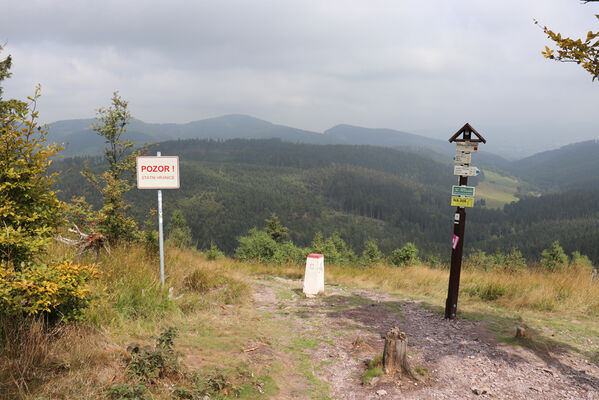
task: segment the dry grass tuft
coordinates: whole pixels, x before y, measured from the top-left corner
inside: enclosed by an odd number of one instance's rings
[[[43,369],[49,356],[50,344],[55,332],[47,331],[43,318],[15,318],[4,317],[0,320],[3,337],[0,356],[0,396],[3,398],[20,397],[24,396],[30,392],[30,385],[43,374]]]

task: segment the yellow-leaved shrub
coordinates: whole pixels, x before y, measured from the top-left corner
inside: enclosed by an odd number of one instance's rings
[[[7,316],[31,316],[45,314],[51,322],[78,319],[91,300],[87,283],[99,274],[95,266],[74,264],[70,262],[62,262],[57,265],[35,264],[17,270],[4,262],[0,264],[0,315]]]

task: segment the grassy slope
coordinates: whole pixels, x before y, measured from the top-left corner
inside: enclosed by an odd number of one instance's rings
[[[515,195],[518,189],[519,181],[514,178],[508,177],[492,171],[484,170],[485,180],[478,184],[476,188],[476,199],[484,199],[486,202],[486,208],[490,208],[501,209],[506,204],[517,201],[519,200]]]
[[[102,261],[103,276],[92,287],[97,296],[95,304],[87,313],[88,323],[64,327],[61,337],[47,346],[47,356],[39,364],[37,378],[29,383],[28,399],[51,398],[86,399],[107,398],[108,389],[116,384],[131,381],[124,369],[127,345],[131,342],[150,344],[163,327],[176,326],[180,335],[175,341],[176,349],[182,353],[186,372],[195,371],[203,379],[218,371],[223,372],[231,382],[243,389],[241,398],[289,397],[293,392],[310,393],[313,398],[327,398],[327,385],[312,375],[314,366],[303,350],[310,346],[287,324],[251,304],[253,276],[280,276],[302,278],[303,266],[271,266],[256,264],[244,264],[228,259],[209,261],[199,252],[174,249],[167,250],[167,287],[172,287],[176,298],[183,293],[183,298],[168,299],[167,291],[160,289],[155,258],[148,259],[141,248],[113,249],[113,257]],[[543,349],[554,345],[580,353],[596,361],[599,356],[599,285],[591,283],[588,270],[579,268],[566,272],[547,274],[536,272],[508,273],[501,271],[463,270],[459,308],[461,317],[487,320],[490,328],[500,339],[511,342],[514,326],[524,326],[532,336],[529,341],[519,343]],[[406,268],[376,266],[365,268],[326,266],[326,283],[381,290],[419,299],[423,305],[441,313],[445,299],[448,275],[446,270],[417,265]],[[147,399],[171,399],[174,387],[189,383],[176,374],[148,385]],[[15,392],[6,397],[10,380],[0,373],[0,398],[17,398]],[[57,249],[56,254],[63,254],[66,249]]]

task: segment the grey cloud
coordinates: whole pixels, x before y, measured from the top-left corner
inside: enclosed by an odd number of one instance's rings
[[[40,115],[47,120],[93,116],[93,110],[107,103],[113,89],[119,89],[137,118],[153,122],[181,122],[229,113],[247,113],[276,122],[321,131],[339,123],[409,130],[443,138],[467,120],[505,142],[519,137],[518,127],[525,126],[532,136],[543,138],[549,148],[557,142],[562,125],[582,120],[572,138],[596,137],[599,118],[595,111],[599,96],[596,84],[576,66],[549,63],[539,53],[547,41],[533,19],[575,36],[597,26],[593,15],[599,7],[555,0],[517,1],[311,1],[118,1],[41,1],[12,2],[0,16],[0,41],[7,41],[7,51],[15,56],[14,77],[5,84],[8,93],[17,98],[29,94],[37,81],[45,86]]]

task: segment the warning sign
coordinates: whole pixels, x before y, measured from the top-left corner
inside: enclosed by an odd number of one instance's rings
[[[136,158],[137,170],[137,187],[140,189],[179,189],[179,160],[177,156],[144,156]]]

